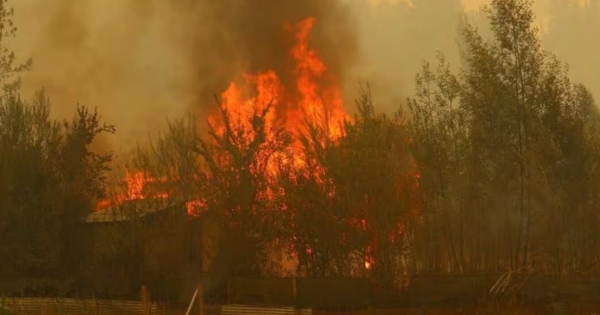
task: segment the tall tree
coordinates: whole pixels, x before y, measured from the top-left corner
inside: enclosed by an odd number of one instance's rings
[[[595,254],[590,247],[595,237],[575,227],[586,222],[597,222],[597,212],[593,208],[598,190],[597,180],[588,174],[596,172],[598,164],[596,131],[598,118],[593,99],[586,89],[569,81],[566,66],[541,49],[538,32],[532,25],[534,18],[529,0],[494,0],[484,10],[490,22],[491,38],[484,38],[477,28],[467,23],[461,31],[463,67],[459,76],[455,77],[442,70],[435,74],[426,66],[417,80],[417,98],[409,101],[415,155],[422,170],[427,209],[433,209],[438,199],[438,214],[433,214],[428,220],[440,220],[445,240],[432,244],[443,244],[448,254],[440,254],[453,270],[488,272],[504,269],[538,268],[555,273],[574,272],[585,263],[589,271]],[[557,239],[547,237],[547,230],[556,231]],[[447,106],[453,99],[457,99],[458,107]],[[455,206],[454,221],[448,215]],[[548,257],[553,261],[549,266]]]
[[[280,232],[281,225],[278,221],[281,213],[278,200],[279,192],[273,180],[273,161],[284,155],[290,143],[290,137],[283,128],[268,126],[266,117],[272,109],[272,104],[257,104],[254,112],[246,121],[236,116],[220,105],[222,124],[210,126],[210,138],[201,140],[195,149],[206,166],[207,177],[205,193],[207,207],[220,221],[222,230],[220,246],[215,265],[221,272],[236,276],[256,276],[265,273],[269,254],[267,250]]]
[[[101,124],[99,115],[80,106],[72,122],[62,122],[50,119],[50,102],[42,91],[31,103],[24,102],[15,92],[10,92],[0,103],[0,146],[2,150],[0,157],[0,168],[3,174],[0,186],[0,214],[3,224],[0,228],[0,234],[3,241],[0,252],[3,271],[13,275],[38,276],[43,274],[50,275],[76,268],[79,255],[77,241],[81,239],[77,234],[79,222],[92,208],[92,202],[103,194],[105,181],[104,175],[112,156],[93,153],[88,146],[99,133],[113,132],[113,127]]]
[[[19,85],[19,81],[18,74],[31,68],[32,64],[32,60],[30,59],[23,63],[19,63],[17,57],[12,50],[9,49],[6,44],[6,39],[16,35],[17,29],[13,22],[14,10],[10,5],[8,0],[0,0],[0,82],[5,89],[12,89]]]

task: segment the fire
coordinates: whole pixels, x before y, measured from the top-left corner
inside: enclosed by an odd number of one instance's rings
[[[375,264],[375,260],[372,251],[372,246],[370,245],[368,245],[366,249],[364,264],[365,269],[368,270],[372,269],[373,265]]]
[[[349,118],[344,109],[343,103],[340,96],[340,91],[337,86],[321,89],[316,80],[323,77],[326,73],[327,68],[319,58],[316,51],[309,48],[308,43],[310,39],[310,32],[314,25],[316,20],[313,18],[308,18],[296,25],[293,29],[297,31],[295,35],[297,43],[292,49],[291,54],[297,63],[295,71],[298,78],[296,86],[300,96],[300,106],[301,112],[293,113],[299,118],[303,115],[308,115],[309,121],[315,124],[325,119],[330,137],[336,139],[342,136],[342,124],[344,120]],[[291,29],[288,25],[287,29]]]
[[[113,205],[120,205],[127,201],[146,199],[150,198],[161,199],[167,199],[170,195],[166,192],[151,193],[147,191],[147,185],[154,183],[167,183],[168,181],[166,177],[158,178],[148,176],[143,172],[130,172],[128,169],[125,174],[124,182],[126,187],[125,192],[118,194],[114,199],[104,199],[97,203],[96,208],[96,212],[107,208]],[[187,201],[185,205],[188,215],[193,216],[198,216],[202,209],[206,206],[205,203],[199,200]]]
[[[197,217],[201,211],[203,209],[206,207],[206,203],[202,201],[198,200],[194,200],[186,202],[186,210],[188,214],[188,215]]]
[[[243,147],[253,140],[256,135],[253,133],[252,120],[253,115],[265,111],[268,106],[276,106],[279,102],[279,96],[282,86],[276,74],[272,70],[255,75],[243,75],[246,85],[240,86],[232,81],[226,91],[222,93],[223,102],[221,106],[230,116],[233,125],[246,135],[246,143],[238,143],[239,146]],[[209,116],[209,121],[213,126],[220,135],[225,131],[220,113]],[[267,112],[266,123],[267,135],[270,139],[272,136],[272,130],[275,119],[274,111],[271,107]],[[250,91],[253,85],[257,92],[255,97],[245,97]]]
[[[308,164],[304,155],[299,137],[304,123],[324,130],[329,140],[336,141],[344,135],[343,127],[345,122],[350,121],[350,116],[345,112],[338,85],[335,78],[329,77],[328,69],[315,50],[310,47],[311,31],[316,21],[312,16],[295,25],[283,27],[286,31],[294,33],[296,44],[291,48],[290,56],[294,63],[292,71],[296,79],[295,86],[284,86],[275,72],[270,70],[255,74],[243,74],[241,83],[231,82],[227,89],[221,94],[222,98],[221,109],[227,113],[233,128],[246,136],[236,145],[243,150],[255,137],[251,119],[257,114],[265,113],[265,123],[266,141],[275,141],[273,131],[279,127],[283,127],[295,137],[290,149],[293,153],[293,166],[297,169],[305,168]],[[209,122],[218,134],[223,135],[225,129],[220,112],[209,116]],[[363,265],[368,271],[375,264],[371,246],[367,246]],[[317,164],[313,163],[310,172],[320,178],[325,178],[324,170]],[[274,175],[278,172],[274,161],[267,161],[269,173]],[[335,196],[335,186],[327,185],[329,198]],[[366,230],[366,220],[360,220],[359,228]],[[310,256],[313,250],[308,245],[305,252]],[[292,244],[293,256],[297,256],[294,243]],[[319,179],[322,184],[328,184],[324,179]],[[265,195],[273,196],[269,191]],[[296,243],[296,236],[291,239]]]
[[[167,178],[156,178],[147,176],[142,172],[131,172],[127,169],[124,180],[126,187],[125,192],[119,194],[112,199],[105,199],[100,201],[96,206],[96,211],[102,210],[116,204],[121,204],[127,201],[143,199],[150,197],[162,199],[168,198],[169,194],[163,192],[152,194],[145,192],[146,185],[149,183],[165,183]]]
[[[293,138],[288,151],[292,153],[292,159],[282,161],[302,173],[314,175],[327,191],[330,198],[335,197],[335,186],[326,179],[325,169],[314,161],[308,161],[303,149],[301,139],[305,126],[317,128],[325,133],[320,145],[324,145],[326,140],[334,143],[344,136],[344,125],[352,122],[350,115],[345,112],[337,78],[333,77],[315,49],[310,47],[311,31],[316,22],[315,18],[310,17],[294,25],[284,25],[284,30],[294,35],[295,43],[290,50],[290,71],[295,82],[287,86],[282,81],[279,74],[272,70],[267,70],[257,73],[240,75],[239,80],[232,81],[221,95],[220,111],[212,114],[208,117],[209,124],[217,134],[222,136],[228,131],[239,137],[232,137],[233,144],[241,151],[246,150],[257,137],[255,115],[264,117],[264,139],[260,139],[267,143],[278,141],[276,131],[283,127]],[[166,178],[152,178],[141,172],[133,173],[127,172],[125,178],[128,190],[114,199],[113,203],[121,203],[127,200],[151,198],[169,198],[169,193],[149,194],[146,188],[148,183],[166,183]],[[254,157],[266,165],[268,180],[276,180],[281,161],[280,156],[259,157]],[[191,216],[197,216],[208,205],[202,200],[192,200],[185,204],[187,213]],[[367,271],[372,269],[375,263],[374,254],[375,242],[365,248],[364,267]],[[267,199],[285,192],[266,189],[258,194]],[[350,224],[367,232],[367,221],[362,218]],[[110,200],[103,200],[97,204],[97,211],[112,205]],[[389,237],[394,242],[403,232],[403,226],[399,225],[397,233],[391,233]],[[307,243],[305,249],[307,255],[313,255],[313,250]],[[295,246],[297,240],[293,235],[291,244],[296,257]],[[223,111],[227,114],[228,124],[223,121]],[[282,205],[281,210],[286,211],[287,207]],[[233,130],[225,130],[229,126]]]
[[[299,138],[304,121],[313,126],[323,127],[327,132],[327,136],[333,141],[343,136],[343,123],[351,118],[345,111],[340,95],[340,90],[335,78],[330,77],[327,68],[314,49],[309,46],[311,30],[316,20],[312,17],[306,19],[295,25],[291,26],[287,25],[283,28],[289,32],[293,32],[297,43],[291,48],[290,57],[294,64],[292,71],[296,79],[295,86],[284,86],[275,72],[270,70],[255,74],[242,74],[242,83],[231,82],[228,88],[221,94],[222,98],[221,109],[228,113],[230,121],[235,128],[246,136],[242,143],[236,143],[241,149],[246,146],[257,136],[253,133],[252,122],[252,116],[266,111],[265,122],[266,141],[275,140],[273,131],[281,126],[296,137],[291,149],[294,151],[293,165],[298,168],[307,165],[301,149]],[[221,135],[226,131],[220,113],[213,113],[208,120],[216,131]],[[273,174],[275,167],[271,165],[269,169]]]

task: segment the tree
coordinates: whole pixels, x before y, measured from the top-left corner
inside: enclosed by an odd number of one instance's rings
[[[209,139],[200,139],[199,144],[195,149],[205,166],[206,175],[205,198],[208,211],[214,214],[219,221],[222,231],[215,266],[220,269],[214,272],[238,276],[255,276],[268,273],[268,260],[273,242],[282,234],[280,193],[273,176],[275,161],[279,159],[285,159],[287,155],[286,150],[290,144],[290,135],[282,128],[272,128],[266,124],[267,114],[272,110],[272,103],[267,104],[256,104],[254,113],[245,122],[234,116],[223,106],[219,106],[222,121],[221,125],[210,125]],[[251,128],[245,129],[246,123]]]
[[[372,258],[369,262],[373,278],[384,292],[397,287],[404,271],[401,261],[406,230],[406,225],[412,216],[412,211],[419,207],[415,202],[416,188],[418,177],[408,147],[408,139],[404,121],[400,115],[391,118],[384,114],[376,114],[370,90],[367,86],[357,101],[358,114],[352,122],[345,124],[346,135],[340,140],[335,159],[325,163],[333,179],[340,198],[350,210],[350,219],[357,219],[365,222],[365,232],[367,239],[367,259]]]
[[[408,100],[411,113],[411,134],[414,138],[413,150],[423,176],[422,186],[425,196],[426,217],[433,229],[443,227],[443,240],[428,240],[427,244],[443,244],[434,251],[440,253],[441,263],[453,271],[496,272],[505,269],[534,269],[557,273],[591,271],[598,254],[592,248],[596,237],[590,234],[590,222],[597,222],[598,214],[593,205],[597,202],[598,180],[589,174],[595,174],[600,158],[597,154],[597,127],[598,115],[592,96],[584,87],[570,83],[565,66],[549,53],[542,50],[537,30],[532,25],[534,18],[529,0],[494,0],[484,10],[490,22],[492,39],[485,39],[475,27],[467,23],[461,31],[463,67],[458,76],[451,75],[442,59],[437,73],[433,73],[426,63],[422,74],[417,77],[416,99]],[[555,231],[556,238],[548,238],[548,231]],[[450,106],[456,98],[457,106]],[[575,228],[584,224],[585,229]]]
[[[302,139],[306,167],[292,172],[291,178],[283,178],[286,204],[293,215],[292,230],[299,262],[299,272],[308,276],[327,277],[363,277],[368,274],[383,289],[395,289],[404,271],[400,262],[404,241],[404,225],[410,216],[415,179],[400,117],[391,118],[386,115],[376,114],[370,89],[362,89],[361,97],[357,101],[358,114],[343,125],[343,137],[337,138],[327,137],[329,128],[326,117],[321,121],[305,124],[306,132]]]
[[[185,202],[193,200],[203,200],[206,181],[206,170],[201,157],[196,150],[201,141],[197,131],[197,125],[194,117],[190,115],[185,119],[177,120],[168,122],[168,129],[164,132],[159,134],[155,140],[151,139],[145,146],[139,145],[132,161],[133,167],[142,171],[144,175],[153,178],[162,178],[164,183],[162,193],[168,192],[170,198]]]
[[[30,59],[21,64],[17,64],[17,57],[11,50],[6,47],[6,38],[15,37],[18,28],[13,24],[14,9],[10,7],[9,0],[0,0],[0,81],[5,89],[14,89],[19,83],[18,74],[31,68],[32,64],[32,60]]]
[[[11,276],[39,276],[71,271],[78,266],[79,244],[78,226],[81,219],[91,211],[93,202],[103,194],[105,181],[104,173],[108,170],[107,166],[112,158],[111,154],[97,154],[89,150],[89,145],[99,133],[115,131],[112,126],[102,125],[96,111],[91,112],[80,106],[72,122],[61,122],[50,119],[50,103],[42,90],[31,103],[23,101],[16,92],[9,92],[0,104],[0,146],[2,150],[0,157],[0,168],[3,174],[0,186],[0,216],[3,222],[0,228],[0,236],[3,241],[0,251],[2,271]]]
[[[527,265],[531,209],[532,179],[534,147],[534,135],[537,121],[535,116],[539,103],[539,87],[544,59],[536,29],[532,27],[533,17],[530,0],[495,0],[485,11],[490,21],[494,41],[486,43],[472,27],[468,26],[463,30],[466,46],[464,57],[468,67],[465,74],[466,85],[463,95],[463,103],[471,113],[472,124],[476,129],[482,143],[492,144],[496,147],[489,148],[487,154],[501,151],[507,153],[503,155],[501,160],[496,160],[492,167],[506,175],[505,182],[515,182],[518,193],[515,200],[518,219],[518,228],[515,241],[509,233],[508,250],[511,254],[511,268]],[[491,174],[493,180],[501,180],[495,175]],[[501,134],[494,130],[502,130]]]
[[[420,167],[421,187],[424,193],[423,215],[434,221],[428,222],[430,231],[415,238],[425,240],[436,234],[444,235],[444,244],[449,250],[446,254],[439,248],[431,248],[419,254],[419,260],[428,265],[426,269],[431,270],[447,269],[440,264],[443,261],[451,261],[451,271],[459,272],[467,268],[464,264],[465,259],[464,244],[466,231],[462,228],[468,216],[461,204],[468,190],[464,183],[468,182],[467,164],[465,160],[469,150],[469,140],[466,121],[466,112],[458,106],[457,100],[461,91],[458,79],[450,73],[449,66],[442,55],[438,53],[438,67],[434,73],[429,63],[424,63],[422,72],[416,76],[416,99],[408,99],[408,107],[412,117],[408,124],[412,150],[417,163]],[[442,257],[424,256],[435,252]],[[430,242],[429,245],[438,246],[439,242]],[[435,221],[439,216],[441,220],[439,224]]]

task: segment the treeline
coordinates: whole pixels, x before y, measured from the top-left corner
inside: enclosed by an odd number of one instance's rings
[[[72,121],[57,121],[49,118],[50,104],[44,93],[40,92],[32,102],[24,102],[12,90],[7,90],[0,103],[0,197],[0,276],[7,277],[19,275],[34,277],[43,277],[60,273],[68,273],[79,266],[78,228],[82,217],[89,213],[93,201],[102,195],[104,190],[105,174],[111,155],[101,155],[91,152],[88,147],[98,133],[114,131],[111,126],[101,125],[98,114],[80,106]]]
[[[21,64],[15,54],[6,47],[6,40],[17,33],[12,18],[14,13],[7,0],[1,0],[0,6],[0,83],[2,90],[0,101],[0,278],[4,288],[11,280],[28,278],[32,280],[58,276],[65,277],[79,268],[80,240],[78,236],[80,221],[91,209],[92,203],[104,194],[107,166],[113,156],[91,152],[89,146],[98,134],[115,131],[112,126],[102,124],[98,112],[79,106],[72,120],[66,121],[52,119],[50,115],[50,101],[43,91],[38,92],[31,101],[24,101],[19,94],[20,81],[18,75],[32,67],[31,59]]]
[[[440,54],[436,67],[426,62],[417,78],[415,95],[395,115],[377,114],[368,87],[357,101],[357,115],[345,123],[343,137],[333,140],[328,135],[327,118],[320,124],[305,124],[300,143],[285,129],[267,129],[266,110],[250,117],[251,130],[240,128],[227,110],[222,109],[223,129],[210,128],[208,138],[200,135],[194,117],[169,123],[169,128],[148,146],[140,147],[131,164],[151,177],[169,178],[165,187],[171,199],[183,201],[202,200],[201,216],[209,216],[219,228],[204,254],[210,257],[211,272],[219,279],[236,277],[285,276],[290,270],[283,261],[292,261],[293,273],[304,277],[367,277],[382,289],[398,288],[410,275],[435,274],[485,274],[516,270],[555,275],[597,274],[600,245],[597,232],[600,191],[600,117],[591,94],[582,86],[569,82],[566,65],[541,48],[529,0],[493,0],[487,11],[493,38],[483,38],[477,29],[467,23],[461,30],[462,69],[456,74]],[[96,113],[81,108],[71,123],[60,123],[49,119],[49,104],[43,93],[31,103],[24,103],[15,93],[8,93],[0,105],[0,270],[16,275],[31,276],[72,271],[77,269],[77,224],[103,192],[109,155],[96,155],[87,148],[97,134],[114,131],[111,126],[102,126]],[[300,168],[290,165],[300,152],[307,164]]]
[[[301,170],[281,164],[276,182],[271,179],[265,162],[269,157],[289,155],[291,136],[281,129],[273,139],[266,136],[264,113],[257,113],[253,118],[251,132],[236,128],[235,121],[223,110],[224,134],[211,130],[212,140],[201,139],[195,132],[196,126],[180,121],[171,125],[170,131],[158,140],[153,151],[140,152],[145,170],[151,173],[162,166],[161,176],[176,173],[181,189],[206,202],[208,211],[220,218],[223,230],[217,265],[238,276],[273,275],[267,253],[293,246],[300,274],[313,277],[367,276],[384,286],[398,285],[405,275],[428,274],[490,274],[509,270],[558,275],[596,274],[599,258],[597,233],[600,174],[599,117],[595,102],[585,87],[570,82],[566,65],[541,48],[530,0],[495,0],[485,11],[489,19],[492,38],[483,38],[475,27],[467,23],[461,29],[462,69],[456,74],[440,54],[436,66],[424,63],[422,72],[416,76],[416,94],[408,100],[404,110],[392,116],[376,113],[368,88],[357,102],[359,114],[344,126],[345,136],[334,141],[327,140],[327,126],[306,125],[302,149],[309,165]],[[371,270],[364,270],[365,258]]]
[[[534,21],[530,0],[495,0],[486,11],[493,36],[491,40],[484,39],[472,25],[462,28],[463,68],[458,74],[452,74],[442,56],[435,70],[426,62],[416,81],[416,96],[408,102],[412,117],[408,125],[413,141],[413,153],[419,164],[422,177],[423,209],[424,224],[414,230],[413,254],[418,262],[417,272],[472,273],[489,273],[509,269],[556,275],[576,275],[598,273],[598,220],[600,147],[598,110],[592,96],[585,87],[570,82],[565,64],[541,49],[537,30],[531,26]]]

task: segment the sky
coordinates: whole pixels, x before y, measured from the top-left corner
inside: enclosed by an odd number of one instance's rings
[[[420,69],[423,60],[435,62],[435,51],[441,51],[454,66],[458,66],[459,60],[457,41],[457,20],[464,10],[474,24],[484,22],[483,17],[478,12],[482,5],[490,4],[489,0],[368,0],[370,6],[357,4],[355,0],[347,0],[355,9],[358,17],[361,45],[365,61],[359,69],[359,77],[368,77],[374,88],[379,90],[381,108],[389,108],[394,106],[413,91],[414,76]],[[569,64],[571,76],[574,81],[583,83],[600,99],[600,37],[593,34],[600,29],[600,7],[597,0],[535,0],[534,4],[537,26],[540,30],[543,48],[557,55],[559,59]]]
[[[220,31],[219,19],[202,11],[191,11],[171,4],[186,1],[164,0],[11,0],[16,12],[15,21],[19,29],[18,37],[9,43],[19,56],[33,57],[34,69],[23,76],[23,94],[32,95],[35,90],[44,87],[52,101],[54,117],[69,117],[78,103],[98,108],[105,120],[117,126],[117,135],[110,140],[117,151],[131,147],[136,141],[145,140],[152,132],[165,126],[167,119],[181,118],[193,102],[197,102],[195,91],[215,86],[210,77],[198,78],[198,72],[211,66],[212,59],[207,57],[207,62],[199,63],[193,57],[218,56],[224,52],[214,52],[215,46],[208,40],[197,40],[203,36],[210,38]],[[424,60],[434,61],[435,52],[440,50],[453,65],[458,65],[457,36],[457,22],[463,11],[476,23],[481,22],[476,11],[490,0],[335,0],[347,6],[347,11],[338,11],[352,21],[358,44],[358,57],[344,76],[342,88],[347,107],[351,110],[360,82],[369,82],[373,89],[376,105],[380,110],[391,111],[398,108],[401,101],[413,92],[413,79]],[[586,85],[600,99],[600,37],[594,34],[600,28],[600,6],[597,0],[535,0],[534,7],[542,33],[543,47],[570,64],[571,78]]]

